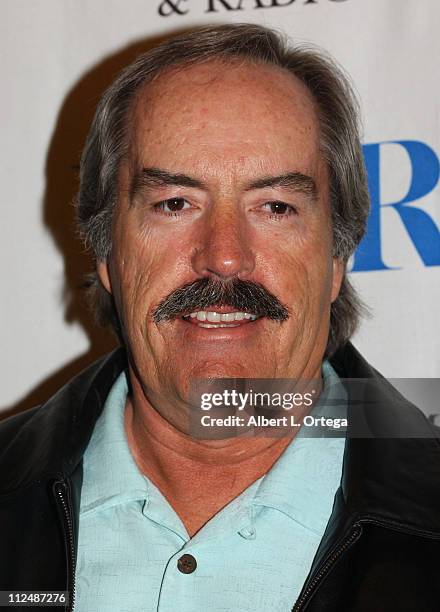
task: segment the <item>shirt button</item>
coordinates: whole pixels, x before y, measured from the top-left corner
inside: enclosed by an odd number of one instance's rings
[[[238,532],[243,538],[251,540],[255,539],[256,535],[256,530],[252,527],[248,527],[250,528],[244,528]]]
[[[196,559],[192,555],[188,554],[184,554],[179,558],[177,562],[177,566],[179,571],[185,574],[189,574],[195,571],[197,564]]]

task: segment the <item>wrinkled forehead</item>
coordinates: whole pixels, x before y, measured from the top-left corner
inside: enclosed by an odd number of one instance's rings
[[[277,67],[246,62],[227,62],[218,60],[168,70],[139,90],[132,106],[129,153],[132,169],[147,165],[182,171],[190,169],[198,173],[217,172],[270,172],[275,166],[314,173],[322,159],[319,143],[319,121],[315,101],[306,86],[298,79],[286,71]]]

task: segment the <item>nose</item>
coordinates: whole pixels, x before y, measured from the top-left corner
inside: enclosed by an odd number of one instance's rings
[[[224,206],[214,206],[200,230],[196,248],[192,260],[192,266],[197,275],[202,277],[213,276],[225,280],[238,277],[244,279],[252,273],[255,267],[255,259],[250,243],[248,232],[245,221],[242,217],[242,213],[235,209],[234,205]]]

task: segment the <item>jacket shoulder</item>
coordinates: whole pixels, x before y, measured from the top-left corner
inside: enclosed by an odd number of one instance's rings
[[[5,448],[22,428],[34,417],[41,408],[41,404],[18,413],[10,416],[0,421],[0,448]]]
[[[80,461],[87,445],[96,421],[102,410],[109,391],[114,381],[126,364],[125,349],[119,348],[95,362],[62,387],[46,403],[7,418],[0,423],[0,492],[13,491],[46,474],[68,474],[73,471]]]

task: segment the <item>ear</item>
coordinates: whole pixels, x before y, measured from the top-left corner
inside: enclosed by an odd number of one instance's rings
[[[338,297],[345,271],[345,262],[341,259],[337,258],[333,258],[333,270],[332,281],[331,302],[333,303],[336,299]]]
[[[108,293],[112,293],[111,283],[108,266],[107,260],[99,260],[97,263],[97,274],[102,284]]]

